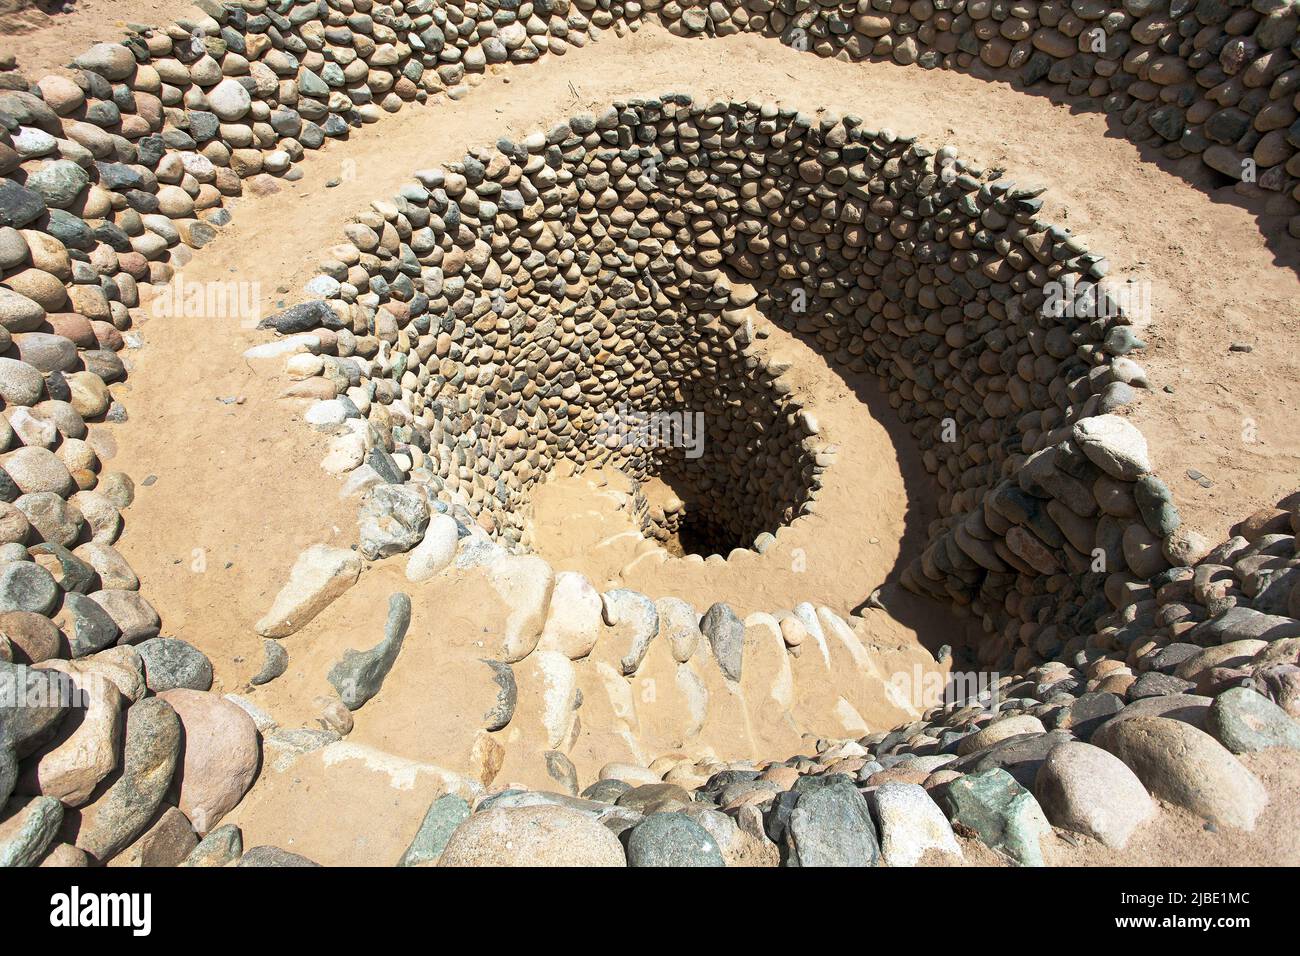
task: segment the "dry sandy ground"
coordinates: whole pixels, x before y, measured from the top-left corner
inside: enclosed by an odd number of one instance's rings
[[[237,202],[234,223],[183,270],[185,280],[257,283],[262,314],[293,301],[351,214],[394,193],[415,169],[456,159],[466,147],[526,133],[617,98],[684,90],[702,98],[772,99],[810,111],[850,112],[938,146],[951,143],[976,162],[1006,169],[1009,179],[1049,185],[1044,218],[1073,227],[1111,258],[1113,276],[1151,282],[1155,315],[1143,357],[1156,388],[1133,412],[1153,447],[1153,457],[1191,523],[1217,539],[1234,520],[1292,490],[1300,461],[1300,431],[1293,423],[1300,360],[1290,346],[1298,333],[1295,242],[1277,241],[1279,222],[1261,223],[1232,191],[1207,195],[1124,140],[1109,136],[1105,118],[968,76],[817,59],[756,37],[689,42],[650,28],[528,67],[493,72],[465,100],[410,108],[309,158],[303,179],[274,195]],[[128,385],[115,388],[132,419],[111,431],[120,452],[111,464],[132,474],[140,487],[121,544],[170,633],[190,640],[213,658],[219,690],[239,690],[261,663],[252,623],[264,613],[300,549],[315,541],[355,541],[354,505],[338,499],[338,483],[318,469],[325,441],[300,423],[301,404],[277,398],[287,384],[273,362],[254,370],[241,354],[266,336],[244,329],[238,316],[147,321]],[[818,594],[836,606],[853,605],[896,564],[899,532],[912,520],[898,492],[912,481],[910,451],[882,445],[843,474],[861,479],[860,501],[887,502],[883,511],[855,509],[848,493],[836,503],[838,522],[859,530],[851,550],[834,526],[807,524],[827,542],[802,576],[722,574],[714,598],[776,608]],[[335,642],[367,647],[378,637],[385,600],[401,577],[381,567],[316,623]],[[844,392],[852,385],[810,362],[799,365],[814,402],[846,438],[884,440],[893,426],[887,409],[872,421],[852,421],[877,409]],[[22,39],[23,65],[38,72],[115,33],[110,22],[74,19]],[[121,19],[157,21],[180,5],[90,2],[80,8],[112,8]],[[1216,483],[1206,491],[1184,477],[1193,466]],[[439,613],[432,601],[417,600],[416,617]],[[881,554],[863,556],[862,539],[881,541]],[[1253,353],[1228,353],[1229,343],[1253,342]]]
[[[70,61],[94,43],[121,39],[128,23],[153,26],[164,26],[194,10],[191,4],[180,0],[6,0],[0,0],[0,53],[12,53],[17,57],[18,67],[34,80],[53,72],[63,72]]]

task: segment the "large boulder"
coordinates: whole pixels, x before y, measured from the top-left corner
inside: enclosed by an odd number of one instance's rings
[[[1186,723],[1162,717],[1135,717],[1108,722],[1093,736],[1092,743],[1112,753],[1128,765],[1152,794],[1218,824],[1251,830],[1268,801],[1268,794],[1262,784],[1226,749],[1208,734]]]
[[[176,803],[201,837],[217,825],[223,816],[237,805],[254,781],[260,763],[260,745],[257,729],[251,717],[239,706],[217,694],[178,687],[158,695],[176,710],[183,728],[183,762],[175,779]]]
[[[457,827],[441,854],[438,866],[561,867],[626,867],[623,848],[616,836],[591,814],[558,805],[533,806],[492,809],[476,813]]]

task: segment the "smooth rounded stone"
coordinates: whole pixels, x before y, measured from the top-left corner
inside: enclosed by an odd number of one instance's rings
[[[28,176],[25,186],[39,195],[48,207],[59,209],[67,209],[73,205],[89,184],[90,180],[86,171],[75,162],[60,159],[48,163]]]
[[[411,621],[411,600],[405,593],[394,593],[390,598],[383,639],[367,651],[346,650],[343,657],[329,670],[328,679],[349,711],[356,711],[379,692],[400,651]]]
[[[5,287],[0,287],[0,327],[12,334],[34,332],[45,321],[46,311],[40,304],[25,295]],[[6,359],[7,362],[16,362],[16,359]]]
[[[420,542],[410,553],[405,570],[406,579],[413,582],[425,581],[450,565],[455,556],[458,540],[458,532],[456,520],[446,514],[433,514]]]
[[[19,783],[19,789],[24,792],[57,797],[66,807],[76,807],[86,803],[99,785],[119,764],[124,697],[112,682],[89,675],[69,674],[76,696],[74,700],[85,705],[80,722],[65,721],[53,738],[25,761],[24,773]]]
[[[1141,699],[1188,693],[1194,691],[1195,684],[1168,674],[1151,671],[1140,675],[1127,690],[1126,695],[1132,701]]]
[[[637,765],[618,762],[611,762],[604,765],[598,773],[598,780],[603,781],[607,780],[618,781],[631,787],[646,784],[656,784],[662,782],[662,775],[652,770]]]
[[[500,641],[500,653],[503,660],[512,664],[524,659],[537,647],[551,601],[556,574],[546,561],[534,555],[507,555],[493,562],[488,569],[488,580],[509,611]]]
[[[0,744],[12,748],[17,758],[25,758],[50,742],[60,730],[63,719],[72,706],[81,703],[76,687],[69,675],[56,671],[29,667],[19,664],[0,663],[0,728],[4,728]]]
[[[652,813],[626,833],[627,865],[633,867],[722,867],[726,865],[719,847],[710,833],[683,812]]]
[[[129,79],[136,71],[136,61],[134,55],[126,46],[116,43],[96,43],[88,50],[74,59],[72,64],[77,68],[96,73],[113,82]]]
[[[652,784],[641,784],[626,791],[615,800],[618,806],[645,814],[676,811],[690,806],[693,800],[691,793],[682,787],[675,784],[661,782]]]
[[[110,499],[119,509],[124,510],[133,503],[135,491],[134,481],[122,472],[108,472],[101,475],[96,489]]]
[[[66,619],[64,627],[72,657],[79,658],[99,651],[116,642],[120,635],[119,629],[111,617],[99,604],[80,593],[70,592],[64,596],[63,614]]]
[[[32,611],[0,611],[0,635],[6,639],[14,653],[14,661],[20,664],[33,664],[62,656],[61,652],[65,639],[61,631],[48,617]]]
[[[1164,717],[1185,722],[1199,729],[1205,729],[1212,698],[1188,693],[1181,693],[1155,697],[1136,699],[1127,704],[1110,722],[1135,717]]]
[[[367,495],[358,510],[359,538],[359,550],[366,559],[373,561],[408,551],[419,545],[431,517],[425,497],[413,488],[402,485],[383,484],[375,487]]]
[[[36,866],[55,840],[64,816],[64,806],[59,800],[48,796],[38,796],[30,800],[7,819],[0,823],[0,868]]]
[[[899,782],[888,782],[874,789],[868,799],[880,827],[882,860],[889,867],[914,867],[928,851],[934,850],[941,854],[961,859],[963,855],[949,822],[927,791],[921,785]]]
[[[69,500],[70,505],[74,506],[84,519],[89,529],[92,540],[107,544],[113,544],[120,535],[123,524],[121,514],[106,496],[92,490],[76,492]]]
[[[73,555],[88,564],[96,573],[102,588],[116,590],[138,590],[139,580],[127,562],[115,548],[105,543],[92,541],[80,545],[72,551]]]
[[[629,589],[618,588],[604,593],[602,597],[602,617],[610,632],[601,639],[612,643],[614,651],[618,656],[621,673],[625,675],[635,674],[649,649],[651,641],[658,635],[659,623],[655,604],[645,595]]]
[[[172,707],[159,697],[141,699],[126,711],[123,760],[120,772],[105,792],[92,803],[80,810],[75,845],[97,860],[105,861],[128,845],[145,830],[160,806],[171,783],[181,752],[181,723]]]
[[[1273,747],[1300,749],[1300,724],[1272,701],[1253,690],[1243,687],[1235,687],[1221,693],[1210,707],[1204,729],[1233,753],[1251,752]]]
[[[693,657],[703,636],[699,626],[700,616],[690,603],[674,597],[666,597],[654,602],[658,613],[660,634],[668,641],[674,661],[685,663]]]
[[[163,810],[154,820],[146,831],[130,845],[107,862],[109,867],[170,867],[179,866],[197,846],[198,838],[185,814],[175,807],[164,804]]]
[[[40,401],[44,393],[44,380],[39,371],[30,365],[17,359],[0,357],[0,396],[8,406],[34,406]]]
[[[25,332],[13,336],[13,343],[17,348],[21,359],[44,373],[76,370],[79,361],[77,346],[70,340],[61,335],[43,332]]]
[[[185,688],[197,691],[206,691],[211,688],[213,680],[213,669],[210,660],[200,651],[184,640],[158,637],[143,641],[135,646],[143,664],[147,688],[156,694],[177,688]]]
[[[1041,808],[1030,792],[1021,786],[1006,770],[996,769],[965,775],[949,783],[942,796],[947,816],[954,824],[959,823],[974,830],[983,843],[1003,853],[1020,865],[1031,866],[1045,866],[1040,840],[1053,831]]]
[[[564,867],[622,867],[627,865],[622,845],[614,834],[590,814],[562,806],[540,805],[523,807],[491,809],[475,813],[455,828],[442,853],[437,865],[446,867],[473,866],[524,867],[541,866]]]
[[[1126,419],[1113,415],[1102,415],[1082,419],[1073,426],[1072,433],[1073,440],[1089,459],[1111,477],[1132,481],[1152,470],[1146,440],[1139,430]]]
[[[880,853],[875,827],[867,803],[851,783],[835,782],[799,794],[784,829],[783,840],[785,865],[807,867],[868,867],[877,865]]]
[[[632,789],[632,785],[622,780],[616,779],[603,779],[595,782],[582,791],[580,796],[585,799],[604,803],[615,804],[623,794]]]
[[[11,226],[1,226],[0,231],[0,269],[8,270],[13,269],[27,262],[30,256],[29,248],[23,234]]]
[[[1268,794],[1260,781],[1210,735],[1183,722],[1162,717],[1133,717],[1111,721],[1094,734],[1092,743],[1115,755],[1131,768],[1151,794],[1218,824],[1251,830],[1268,801]]]
[[[966,756],[1011,737],[1023,734],[1045,734],[1046,729],[1038,718],[1027,714],[1013,714],[995,719],[980,730],[961,739],[956,752],[961,756]]]
[[[255,631],[263,637],[282,638],[291,635],[304,626],[358,580],[363,565],[360,557],[351,550],[319,544],[305,549],[295,561],[286,584],[278,593],[269,612],[255,624]]]
[[[102,589],[87,596],[100,605],[108,614],[121,632],[119,642],[125,644],[137,644],[158,636],[161,622],[157,612],[137,591],[110,589]]]
[[[1083,694],[1067,704],[1055,714],[1051,722],[1056,729],[1068,730],[1075,736],[1084,741],[1088,740],[1097,728],[1123,709],[1125,701],[1116,694],[1092,692]]]
[[[235,824],[226,824],[216,828],[201,839],[180,865],[184,867],[204,868],[211,867],[223,867],[238,860],[243,854],[242,832]]]
[[[701,632],[706,639],[725,677],[737,683],[741,678],[745,626],[729,605],[719,602],[711,606],[705,613],[699,624]]]
[[[38,866],[45,868],[87,868],[90,864],[88,857],[84,852],[67,843],[57,843],[49,849]]]
[[[307,424],[320,428],[332,428],[341,425],[348,417],[348,412],[344,403],[336,399],[315,402],[302,416]],[[294,374],[292,367],[297,360],[302,359],[314,360],[315,368],[319,370],[321,363],[320,357],[305,353],[292,356],[286,364],[286,370]],[[310,377],[314,372],[301,377]]]
[[[259,766],[260,752],[258,733],[251,717],[237,705],[216,694],[184,688],[163,691],[159,696],[174,708],[181,721],[184,734],[183,766],[177,778],[179,794],[176,803],[201,837],[216,826],[224,815],[236,806],[252,784]]]
[[[22,447],[6,455],[0,460],[6,472],[23,493],[51,492],[64,498],[72,495],[76,489],[68,470],[55,454],[43,447]]]
[[[260,686],[268,683],[284,674],[289,664],[289,656],[283,645],[274,640],[264,638],[262,642],[264,661],[262,667],[255,676],[250,679],[250,683],[254,686]]]
[[[578,660],[589,655],[600,637],[604,610],[604,603],[601,595],[584,575],[578,572],[564,571],[556,574],[554,587],[539,643],[540,648],[560,653],[572,660]]]
[[[1269,646],[1267,641],[1256,639],[1242,639],[1215,646],[1208,647],[1179,664],[1174,671],[1176,677],[1199,683],[1204,680],[1209,672],[1216,668],[1247,667],[1254,658]]]
[[[250,95],[243,85],[234,79],[229,78],[223,80],[205,93],[208,103],[213,113],[224,122],[234,122],[243,118],[250,110],[252,103]]]
[[[281,868],[288,867],[300,868],[307,867],[316,867],[320,865],[304,856],[274,846],[258,846],[250,849],[242,856],[236,866],[241,867]]]
[[[1101,748],[1082,742],[1067,742],[1053,749],[1038,772],[1034,793],[1049,821],[1055,826],[1091,837],[1114,849],[1123,849],[1134,831],[1155,814],[1156,807],[1139,779],[1124,762]]]
[[[470,817],[470,807],[462,797],[454,794],[447,794],[433,801],[411,843],[398,862],[398,867],[428,866],[436,864],[456,828]]]
[[[1300,621],[1281,615],[1265,614],[1251,608],[1238,605],[1227,609],[1214,617],[1197,625],[1189,634],[1191,640],[1204,646],[1212,644],[1226,645],[1237,642],[1254,640],[1271,641],[1300,636]]]
[[[59,604],[61,593],[56,581],[45,568],[32,562],[20,561],[8,564],[0,568],[0,612],[21,611],[33,612],[48,616]]]

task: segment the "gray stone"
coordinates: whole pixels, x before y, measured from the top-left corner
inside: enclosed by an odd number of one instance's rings
[[[329,681],[349,710],[356,711],[380,691],[383,682],[396,660],[410,623],[411,603],[408,594],[396,593],[390,596],[384,639],[368,651],[346,650],[343,658],[332,667],[328,675]]]
[[[376,560],[413,549],[420,543],[430,518],[429,508],[423,496],[413,488],[402,485],[382,484],[371,489],[358,511],[360,534],[359,550],[367,560]]]
[[[261,686],[279,677],[287,670],[289,662],[289,656],[287,651],[279,641],[264,638],[262,643],[264,656],[264,662],[262,667],[256,675],[249,680],[253,686]]]
[[[243,867],[281,868],[286,867],[317,867],[319,864],[303,856],[272,846],[258,846],[250,849],[243,854],[236,866]]]
[[[707,639],[724,676],[733,681],[739,681],[741,676],[745,626],[728,604],[715,602],[706,612],[700,623],[700,630]]]
[[[1253,690],[1245,687],[1236,687],[1223,692],[1214,701],[1209,710],[1205,730],[1234,753],[1246,753],[1273,747],[1300,749],[1300,724],[1272,701]]]
[[[210,660],[199,650],[184,640],[169,638],[154,638],[138,644],[136,648],[143,662],[147,686],[154,694],[177,688],[186,688],[199,691],[209,691],[213,682],[213,669]]]
[[[974,831],[985,844],[1002,852],[1020,865],[1041,866],[1045,864],[1040,843],[1042,837],[1051,833],[1050,825],[1035,798],[1004,769],[993,769],[964,776],[950,782],[943,798],[949,819]]]
[[[63,805],[57,798],[46,796],[36,796],[0,825],[0,868],[36,866],[54,841],[62,822],[64,811]]]
[[[233,824],[224,824],[208,833],[194,848],[180,865],[184,867],[222,867],[239,859],[243,855],[242,834],[239,828]]]
[[[785,861],[787,865],[806,867],[867,867],[876,865],[879,859],[879,846],[874,825],[866,802],[851,783],[837,781],[799,795],[788,820],[784,834]]]
[[[725,867],[720,848],[710,833],[683,812],[652,813],[628,831],[626,840],[628,865],[633,867]]]
[[[485,658],[480,660],[493,671],[493,679],[498,688],[494,704],[484,716],[484,730],[497,731],[507,726],[513,717],[517,702],[517,686],[513,670],[508,663]]]
[[[126,711],[123,762],[119,773],[104,793],[89,806],[81,807],[75,845],[97,860],[107,860],[136,839],[147,827],[161,805],[176,770],[181,748],[181,723],[172,707],[159,697],[149,697],[136,702]]]
[[[69,622],[65,627],[72,656],[76,658],[97,652],[115,643],[120,634],[118,627],[106,611],[97,603],[81,593],[69,592],[64,595],[63,610]]]
[[[431,805],[410,845],[398,862],[399,868],[435,864],[446,846],[456,828],[470,816],[470,807],[461,796],[449,794],[438,798]]]

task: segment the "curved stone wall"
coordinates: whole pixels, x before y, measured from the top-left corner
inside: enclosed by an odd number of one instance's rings
[[[408,474],[488,518],[490,530],[509,529],[529,483],[554,460],[600,461],[581,438],[595,412],[647,396],[655,409],[674,390],[706,415],[709,454],[696,460],[674,456],[692,487],[717,489],[703,504],[743,545],[775,527],[783,504],[799,504],[797,476],[817,471],[810,434],[787,434],[777,416],[754,419],[743,361],[718,362],[723,353],[744,358],[745,308],[754,306],[850,369],[880,374],[943,491],[930,545],[903,577],[907,586],[977,614],[1000,638],[984,650],[989,662],[1023,667],[1081,645],[1099,619],[1115,610],[1126,583],[1142,582],[1191,555],[1167,488],[1152,473],[1143,438],[1117,412],[1146,384],[1145,374],[1126,354],[1142,346],[1126,316],[1097,280],[1103,261],[1066,232],[1037,219],[1037,194],[854,118],[818,120],[768,104],[692,104],[687,96],[615,104],[607,111],[422,175],[422,183],[347,229],[353,243],[333,250],[354,264],[345,283],[316,280],[313,285],[342,297],[334,309],[394,344],[348,393],[381,429],[393,413],[433,436],[427,462],[423,440],[394,429],[401,460],[422,463]],[[565,348],[576,328],[544,317],[592,314],[605,318],[607,362]],[[295,328],[303,310],[334,314],[322,299],[267,320],[269,327]],[[571,411],[538,418],[540,403],[569,387]],[[422,269],[400,290],[386,278],[414,259]],[[448,415],[438,398],[449,385],[461,407]],[[616,463],[643,479],[647,467],[636,460]],[[711,340],[731,343],[734,353],[701,350]],[[553,274],[571,260],[566,279],[554,286]],[[381,246],[380,233],[412,238]],[[734,421],[763,440],[728,431]],[[647,339],[636,317],[655,329]]]

